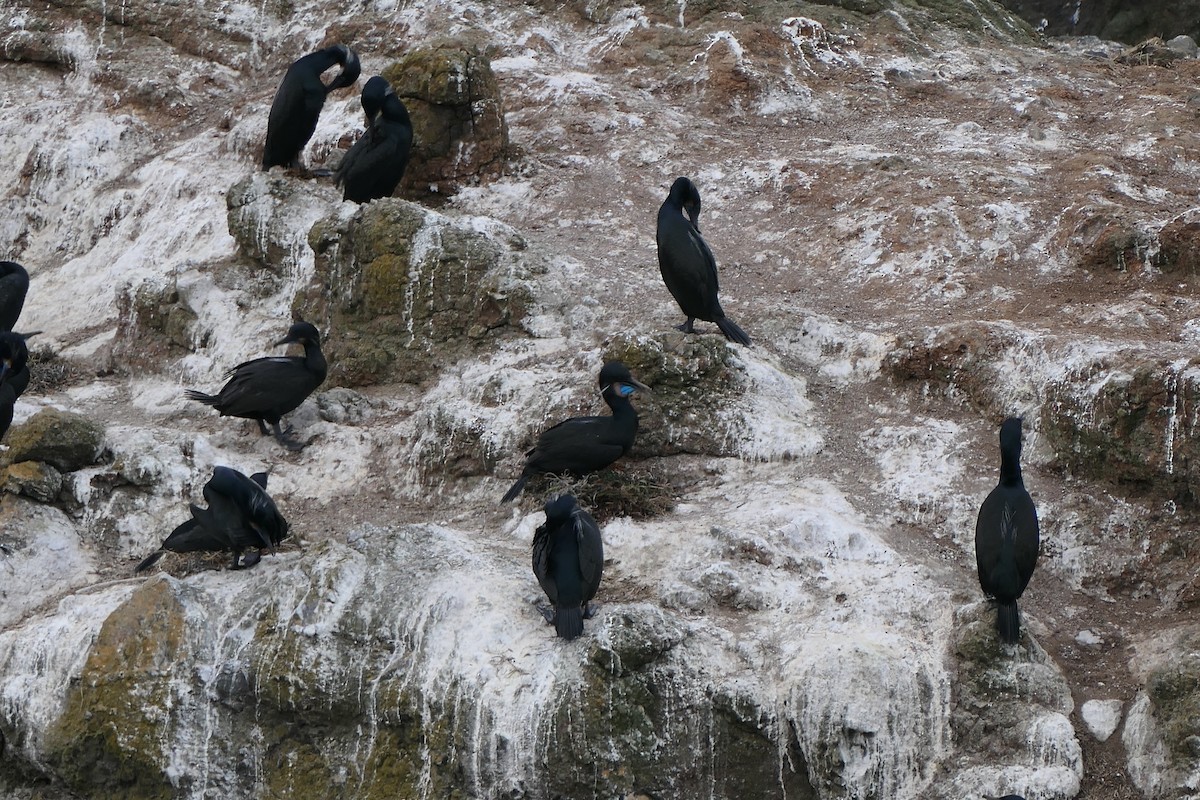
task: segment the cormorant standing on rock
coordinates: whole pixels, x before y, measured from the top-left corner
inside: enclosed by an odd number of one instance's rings
[[[232,570],[253,566],[260,560],[262,550],[272,551],[288,534],[288,525],[266,491],[267,473],[257,473],[249,477],[230,467],[217,466],[202,492],[208,506],[207,510],[190,504],[192,518],[178,526],[163,542],[160,549],[143,560],[135,569],[135,573],[143,571],[156,563],[165,552],[229,552],[233,553]],[[253,550],[242,563],[242,552],[247,549]]]
[[[376,75],[367,81],[362,93],[361,103],[368,119],[366,131],[345,155],[334,173],[335,184],[344,187],[343,199],[360,203],[391,196],[402,178],[407,165],[413,139],[413,127],[407,109],[384,78]]]
[[[589,416],[570,418],[542,432],[534,448],[528,452],[522,474],[504,496],[502,502],[513,500],[521,493],[529,477],[535,474],[568,474],[576,477],[604,469],[626,453],[633,444],[637,432],[638,416],[628,397],[638,390],[649,391],[648,387],[635,380],[624,363],[614,361],[604,365],[598,378],[603,398],[612,411],[611,416]]]
[[[18,263],[10,261],[0,261],[0,332],[8,332],[12,331],[22,310],[29,284],[28,272]]]
[[[25,391],[30,381],[30,373],[27,365],[28,351],[24,335],[5,331],[0,333],[0,441],[12,423],[16,399]]]
[[[1040,534],[1035,506],[1023,484],[1020,465],[1022,420],[1018,418],[1007,418],[1000,428],[1001,467],[999,484],[992,490],[982,504],[978,514],[975,541],[979,580],[984,593],[997,601],[997,629],[1002,640],[1007,644],[1015,644],[1019,638],[1019,619],[1017,603],[1034,572],[1039,552]]]
[[[302,57],[289,67],[275,95],[269,114],[262,164],[264,172],[274,166],[300,167],[300,155],[315,130],[326,96],[334,90],[351,86],[360,75],[361,68],[358,56],[348,46],[337,44]],[[321,74],[336,64],[340,64],[343,68],[327,85],[321,81]]]
[[[544,507],[546,522],[535,530],[532,548],[532,563],[534,575],[554,607],[543,612],[547,620],[555,625],[557,636],[569,640],[582,635],[585,619],[593,615],[587,604],[595,597],[603,571],[603,545],[599,529],[593,517],[579,507],[575,497],[568,494],[549,500]]]
[[[716,323],[727,339],[748,346],[752,341],[739,326],[725,316],[718,299],[718,280],[715,260],[709,247],[700,234],[698,224],[701,202],[698,190],[689,178],[679,177],[672,185],[667,198],[659,209],[657,223],[657,245],[660,271],[665,284],[687,318],[678,329],[686,333],[694,333],[694,320],[698,319]]]
[[[277,440],[291,451],[301,450],[306,445],[288,437],[280,428],[280,419],[295,409],[324,381],[327,373],[327,363],[320,346],[320,334],[312,323],[298,322],[291,326],[286,337],[274,344],[298,343],[304,346],[305,356],[264,357],[241,363],[227,373],[231,377],[216,396],[193,390],[185,390],[186,397],[216,408],[222,416],[231,416],[257,420],[263,436],[269,433],[265,423],[270,423]]]

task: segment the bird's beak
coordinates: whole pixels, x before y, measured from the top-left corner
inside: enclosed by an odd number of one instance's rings
[[[282,339],[274,343],[274,346],[281,346],[286,344],[295,343],[300,341],[299,339],[292,337],[289,333],[289,335]]]
[[[650,388],[644,384],[631,377],[628,383],[633,386],[640,391],[649,394],[653,394]]]

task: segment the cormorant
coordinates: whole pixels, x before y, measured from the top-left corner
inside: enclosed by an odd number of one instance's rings
[[[739,326],[725,316],[718,299],[718,280],[715,260],[709,247],[700,234],[698,224],[701,202],[698,190],[689,178],[679,177],[672,185],[667,198],[659,209],[657,223],[657,248],[661,275],[668,289],[688,319],[677,328],[686,333],[694,333],[694,320],[698,319],[716,323],[727,339],[748,346],[752,341]]]
[[[1017,601],[1025,589],[1034,571],[1038,557],[1040,537],[1035,505],[1023,484],[1020,465],[1022,420],[1018,418],[1007,418],[1000,428],[1001,465],[999,482],[982,503],[977,520],[975,544],[979,580],[984,593],[997,601],[997,629],[1004,643],[1015,644],[1019,638],[1019,619]]]
[[[275,95],[269,114],[262,164],[264,172],[274,166],[300,167],[300,155],[314,131],[326,97],[332,91],[352,85],[360,75],[361,68],[358,56],[348,46],[337,44],[302,57],[289,67]],[[340,64],[343,68],[327,85],[321,81],[321,74],[336,64]]]
[[[165,552],[229,552],[233,554],[232,569],[251,567],[260,560],[262,550],[272,551],[288,534],[288,525],[266,491],[267,473],[257,473],[249,477],[231,467],[217,466],[202,492],[208,506],[207,510],[190,504],[192,518],[178,526],[163,542],[160,549],[143,560],[135,569],[135,573],[143,571],[156,563]],[[252,550],[242,562],[242,552],[247,549]]]
[[[27,364],[27,349],[24,338],[19,334],[3,331],[0,335],[0,441],[12,424],[15,402],[29,385],[30,373]]]
[[[0,261],[0,332],[7,332],[12,331],[22,310],[29,284],[28,272],[18,263],[10,261]]]
[[[404,174],[413,140],[413,127],[407,109],[384,78],[376,76],[368,80],[363,90],[361,102],[368,121],[366,131],[344,156],[334,174],[335,184],[344,187],[343,199],[360,203],[391,196]]]
[[[227,373],[231,377],[216,396],[193,390],[184,391],[187,397],[215,408],[223,415],[257,420],[263,436],[269,433],[265,423],[270,423],[277,440],[290,450],[298,451],[306,445],[288,438],[280,428],[280,419],[295,409],[324,381],[327,373],[327,363],[320,346],[320,335],[314,325],[300,321],[291,326],[286,337],[274,344],[300,343],[306,352],[303,357],[292,356],[264,357],[241,363]]]
[[[534,448],[528,451],[522,474],[504,496],[502,502],[513,500],[523,489],[530,476],[543,473],[579,476],[604,469],[626,453],[633,444],[637,432],[638,416],[628,397],[638,390],[649,391],[648,387],[635,380],[622,362],[613,361],[604,365],[598,377],[603,398],[612,411],[612,416],[586,416],[567,419],[542,432]]]
[[[575,497],[568,494],[548,500],[544,507],[546,522],[535,530],[532,547],[532,563],[534,575],[554,607],[543,612],[547,620],[554,624],[558,637],[570,640],[582,635],[585,619],[593,615],[587,604],[595,597],[603,571],[603,545],[599,528],[592,516],[579,507]]]

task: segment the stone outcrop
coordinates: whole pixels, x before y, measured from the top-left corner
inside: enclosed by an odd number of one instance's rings
[[[47,408],[40,411],[22,425],[14,427],[8,434],[8,451],[5,458],[11,463],[30,461],[46,462],[61,472],[70,472],[95,464],[99,459],[104,441],[104,430],[100,425],[80,414]]]

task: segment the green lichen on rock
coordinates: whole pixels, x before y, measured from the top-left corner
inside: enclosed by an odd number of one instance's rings
[[[1146,690],[1160,727],[1160,734],[1174,766],[1195,763],[1200,756],[1200,655],[1196,652],[1200,642],[1181,643],[1173,658],[1153,669],[1147,677]]]
[[[384,199],[362,206],[352,217],[331,216],[313,226],[309,240],[316,254],[316,280],[293,304],[297,313],[329,318],[327,346],[332,382],[353,386],[391,380],[418,383],[431,377],[442,364],[478,350],[488,338],[515,328],[535,304],[529,279],[539,268],[511,256],[520,243],[500,241],[451,219],[402,200]]]
[[[739,424],[720,412],[735,409],[744,391],[744,383],[736,368],[736,359],[731,348],[722,337],[714,335],[692,335],[671,332],[653,335],[620,335],[604,349],[603,361],[619,360],[626,365],[636,379],[650,387],[652,395],[634,395],[639,414],[639,431],[632,453],[636,457],[676,455],[684,453],[723,456],[735,455],[734,441]]]
[[[60,778],[75,790],[98,800],[145,800],[173,797],[172,788],[163,772],[162,749],[171,707],[171,683],[178,670],[188,671],[190,657],[183,606],[170,579],[148,581],[104,621],[77,682],[70,688],[63,712],[46,736],[46,756]]]
[[[7,460],[12,463],[24,461],[39,461],[48,463],[61,472],[71,472],[97,463],[104,440],[104,430],[99,424],[82,415],[52,408],[44,408],[24,423],[9,431]]]
[[[56,500],[63,486],[63,475],[50,464],[38,461],[23,461],[7,466],[4,482],[5,491],[26,496],[38,501],[48,503]]]

